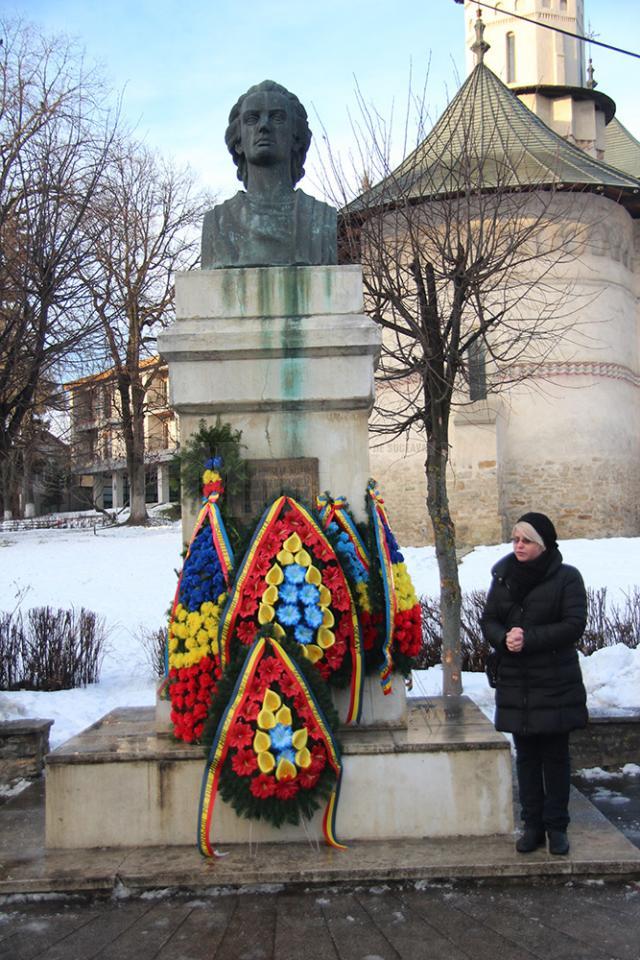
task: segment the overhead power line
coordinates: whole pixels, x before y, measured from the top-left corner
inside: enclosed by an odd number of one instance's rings
[[[507,15],[546,29],[563,34],[571,38],[599,46],[609,50],[631,56],[640,60],[640,53],[633,52],[619,47],[596,40],[589,36],[579,35],[572,32],[517,13],[479,0],[473,0],[476,6],[483,7],[497,12],[503,15]],[[465,0],[453,0],[458,4],[463,4]]]

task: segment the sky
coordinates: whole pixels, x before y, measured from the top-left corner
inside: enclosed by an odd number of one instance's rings
[[[434,121],[465,77],[464,8],[450,0],[251,0],[241,3],[219,0],[3,0],[3,11],[39,24],[47,33],[66,33],[79,39],[89,60],[101,63],[115,90],[124,90],[123,114],[149,146],[194,169],[199,184],[216,192],[220,201],[233,194],[239,185],[223,139],[229,110],[243,91],[266,78],[278,81],[297,94],[306,107],[317,140],[325,129],[333,148],[345,157],[354,146],[349,116],[355,114],[355,85],[383,117],[403,115],[411,71],[419,88],[428,72],[427,101]],[[640,84],[640,60],[592,48],[598,89],[616,100],[619,120],[640,140],[640,108],[636,92]],[[640,24],[636,0],[586,0],[585,24],[600,40],[640,52]],[[313,145],[303,189],[320,196],[322,191]]]

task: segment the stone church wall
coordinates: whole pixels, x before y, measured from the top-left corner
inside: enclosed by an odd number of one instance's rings
[[[553,280],[567,328],[529,381],[517,384],[495,398],[458,408],[452,416],[451,441],[450,500],[460,546],[507,540],[514,520],[527,509],[543,510],[553,517],[562,538],[632,536],[640,535],[640,379],[638,295],[640,291],[638,263],[640,231],[623,208],[602,196],[557,197],[574,258],[561,266]],[[426,506],[425,439],[413,436],[371,450],[371,471],[381,485],[393,526],[404,545],[415,545],[433,542]]]

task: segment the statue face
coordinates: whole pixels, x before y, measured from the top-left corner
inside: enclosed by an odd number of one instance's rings
[[[289,165],[293,142],[293,121],[287,101],[279,93],[272,91],[252,93],[244,99],[240,113],[240,141],[236,146],[237,153],[244,155],[249,166]]]

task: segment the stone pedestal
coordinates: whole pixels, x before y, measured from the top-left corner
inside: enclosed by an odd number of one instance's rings
[[[234,268],[176,274],[176,322],[158,338],[159,350],[168,363],[171,403],[179,416],[182,441],[197,429],[201,418],[214,423],[217,416],[242,431],[243,457],[276,461],[313,457],[318,463],[317,489],[348,497],[353,513],[363,520],[366,484],[369,477],[368,418],[374,400],[374,365],[380,349],[380,330],[363,313],[362,279],[360,266]],[[183,502],[183,530],[186,540],[191,535],[197,505]]]
[[[345,841],[457,836],[482,836],[513,831],[510,749],[507,741],[467,697],[454,701],[441,698],[409,702],[405,728],[381,730],[346,728],[339,733],[343,743],[343,778],[336,823],[338,837]],[[118,709],[47,756],[46,846],[70,848],[183,845],[195,842],[200,789],[204,767],[203,749],[155,735],[153,708]],[[277,830],[266,823],[243,820],[219,798],[214,809],[213,844],[260,842],[304,842],[307,837],[322,838],[320,810],[308,824]]]

